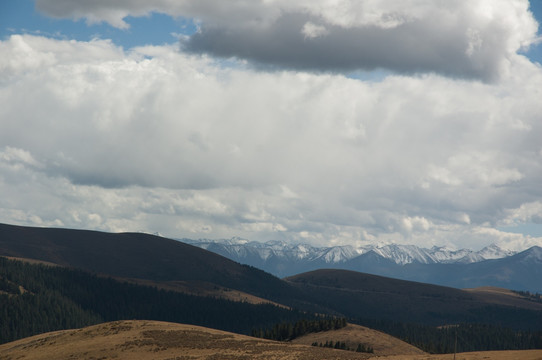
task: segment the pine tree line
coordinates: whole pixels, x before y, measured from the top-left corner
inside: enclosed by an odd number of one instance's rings
[[[500,350],[515,350],[538,349],[542,348],[542,331],[522,330],[508,328],[496,325],[463,323],[455,325],[437,327],[419,324],[402,323],[384,320],[364,319],[358,319],[349,321],[381,331],[396,337],[427,352],[436,354],[453,353],[456,346],[455,339],[457,335],[457,352]]]
[[[512,291],[522,296],[528,300],[531,301],[535,302],[542,303],[542,294],[538,293],[532,293],[528,291]]]
[[[78,270],[25,263],[0,257],[0,343],[6,342],[48,331],[82,327],[102,322],[126,319],[139,319],[158,320],[199,325],[250,335],[252,328],[260,329],[252,332],[255,336],[278,340],[289,340],[307,333],[336,329],[346,325],[346,319],[330,318],[319,318],[300,311],[294,311],[267,304],[257,305],[189,295],[121,282],[108,278],[103,278]],[[473,324],[468,323],[438,328],[433,326],[395,322],[386,320],[359,319],[354,322],[395,336],[431,353],[453,353],[456,331],[458,339],[457,351],[512,350],[542,348],[542,331],[523,328],[514,329],[495,325]],[[500,313],[488,307],[486,317],[491,316],[511,322],[508,318],[521,320],[533,314],[516,308]]]
[[[296,321],[295,323],[287,322],[275,324],[271,329],[258,329],[252,331],[252,336],[262,338],[279,341],[289,341],[309,333],[313,333],[339,329],[344,327],[348,324],[345,318],[338,318],[330,317],[328,318],[311,320],[303,319]]]
[[[201,297],[122,282],[109,278],[103,278],[78,270],[25,263],[0,257],[0,344],[37,334],[50,331],[82,327],[108,321],[131,319],[157,320],[191,324],[240,333],[248,335],[254,327],[271,327],[276,321],[291,322],[307,317],[305,313],[282,308],[269,304],[257,305],[208,297]]]
[[[374,353],[374,349],[370,346],[364,344],[358,343],[358,345],[356,349],[350,348],[346,343],[346,342],[339,341],[335,342],[329,340],[325,342],[327,343],[320,343],[316,342],[312,343],[312,346],[318,347],[331,348],[343,350],[359,352],[368,353]]]

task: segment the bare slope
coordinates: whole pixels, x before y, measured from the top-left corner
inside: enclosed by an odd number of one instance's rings
[[[152,321],[117,321],[75,330],[68,330],[39,335],[0,346],[0,359],[15,359],[22,358],[26,360],[73,359],[159,360],[164,359],[231,359],[298,359],[302,360],[333,359],[367,359],[369,355],[339,350],[317,348],[310,346],[282,343],[266,340],[195,326]]]
[[[510,290],[496,287],[485,286],[487,287],[483,287],[468,289],[463,289],[482,301],[493,304],[503,305],[536,310],[542,310],[542,303],[531,301],[519,294]]]
[[[324,344],[328,341],[339,342],[345,342],[349,348],[356,349],[359,344],[372,347],[374,351],[374,356],[405,355],[414,355],[425,354],[423,351],[409,344],[387,334],[361,326],[352,324],[348,324],[346,327],[336,330],[308,334],[292,341],[293,343],[300,344],[310,345],[315,342]]]

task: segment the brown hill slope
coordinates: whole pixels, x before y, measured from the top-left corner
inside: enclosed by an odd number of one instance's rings
[[[118,234],[84,230],[26,227],[0,224],[0,255],[12,257],[28,258],[122,278],[143,279],[157,281],[197,281],[210,282],[228,288],[240,290],[262,297],[269,295],[278,296],[284,293],[291,293],[290,286],[279,279],[260,270],[239,264],[213,253],[178,241],[141,233],[122,233]]]
[[[276,342],[195,326],[153,321],[117,321],[75,330],[67,330],[43,334],[0,345],[0,359],[48,360],[53,359],[114,360],[197,360],[226,359],[230,360],[269,359],[273,360],[368,359],[374,355],[295,344]],[[466,360],[480,360],[484,359],[503,360],[542,360],[542,350],[529,350],[527,351],[505,351],[462,353],[457,355],[457,359]],[[449,360],[453,358],[452,354],[437,355],[419,354],[402,354],[378,357],[382,360]]]
[[[286,306],[242,291],[218,286],[210,282],[194,281],[159,281],[142,279],[126,278],[118,277],[114,279],[122,282],[126,282],[144,286],[153,287],[160,289],[178,292],[191,295],[200,296],[205,296],[255,304],[273,304],[282,307],[287,308]],[[0,256],[12,260],[20,261],[31,264],[39,264],[49,266],[61,266],[50,262],[26,258]]]
[[[271,341],[195,326],[152,321],[117,321],[75,330],[68,330],[44,334],[20,340],[0,346],[0,359],[48,360],[53,359],[102,359],[130,360],[191,359],[298,359],[302,360],[333,359],[367,359],[369,355],[358,353]]]
[[[487,303],[510,306],[535,310],[542,310],[542,303],[528,300],[526,297],[510,290],[496,287],[482,287],[463,290],[473,294],[477,298]]]
[[[35,259],[121,278],[157,282],[160,287],[183,286],[193,293],[204,295],[200,284],[236,290],[307,312],[320,313],[329,313],[357,319],[381,319],[390,321],[418,323],[437,326],[461,322],[498,323],[505,327],[539,329],[542,322],[542,311],[533,311],[532,307],[520,308],[519,303],[509,306],[492,303],[473,294],[458,289],[393,279],[343,270],[319,270],[291,277],[284,281],[255,268],[241,265],[211,252],[173,240],[140,233],[126,233],[116,234],[82,230],[24,227],[0,224],[0,255]],[[238,298],[243,299],[243,294],[238,294]]]
[[[347,347],[355,350],[359,344],[372,347],[374,351],[374,356],[405,355],[415,355],[426,354],[425,352],[409,344],[387,334],[361,326],[352,324],[348,324],[346,327],[336,330],[327,331],[323,332],[311,333],[293,340],[292,342],[298,344],[310,345],[315,342],[324,344],[328,341],[339,342],[345,342]]]

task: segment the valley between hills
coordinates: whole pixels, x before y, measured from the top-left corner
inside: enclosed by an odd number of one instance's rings
[[[80,230],[24,227],[0,224],[0,344],[0,359],[48,359],[53,358],[116,359],[362,359],[374,357],[396,359],[451,359],[450,353],[457,349],[459,359],[542,359],[542,302],[533,294],[491,287],[464,290],[338,269],[321,269],[280,279],[254,267],[243,265],[206,250],[177,241],[140,233],[115,234]],[[356,352],[361,346],[368,351]]]

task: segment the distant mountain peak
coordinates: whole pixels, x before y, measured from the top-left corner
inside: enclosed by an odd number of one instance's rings
[[[368,259],[367,254],[372,253],[371,258],[380,257],[400,266],[411,264],[466,264],[507,257],[515,254],[516,252],[503,249],[495,244],[489,245],[478,251],[467,249],[454,249],[448,246],[434,246],[430,248],[425,248],[414,245],[396,244],[382,244],[359,246],[345,245],[326,247],[321,247],[300,243],[293,244],[280,240],[271,240],[264,242],[251,241],[237,237],[231,239],[187,241],[192,244],[218,253],[240,263],[244,263],[265,269],[280,276],[286,275],[292,272],[309,268],[326,267],[340,267],[363,254]],[[279,270],[275,271],[267,266],[268,261]],[[284,269],[292,269],[290,272]]]
[[[509,250],[506,250],[502,248],[496,244],[492,244],[485,247],[478,252],[484,259],[494,259],[501,258],[513,255],[517,252]]]
[[[534,246],[524,251],[517,255],[523,255],[523,260],[526,261],[530,261],[540,263],[542,263],[542,247],[536,246]]]
[[[465,249],[455,249],[449,246],[435,246],[425,248],[414,245],[396,244],[378,244],[359,246],[348,245],[321,247],[301,243],[295,244],[274,240],[265,243],[245,240],[238,241],[234,238],[225,240],[182,240],[211,251],[240,263],[247,264],[264,270],[280,277],[288,276],[319,269],[344,269],[397,278],[464,288],[490,285],[535,292],[542,292],[540,279],[542,275],[542,247],[535,246],[518,253],[499,244],[491,244],[479,250]]]

